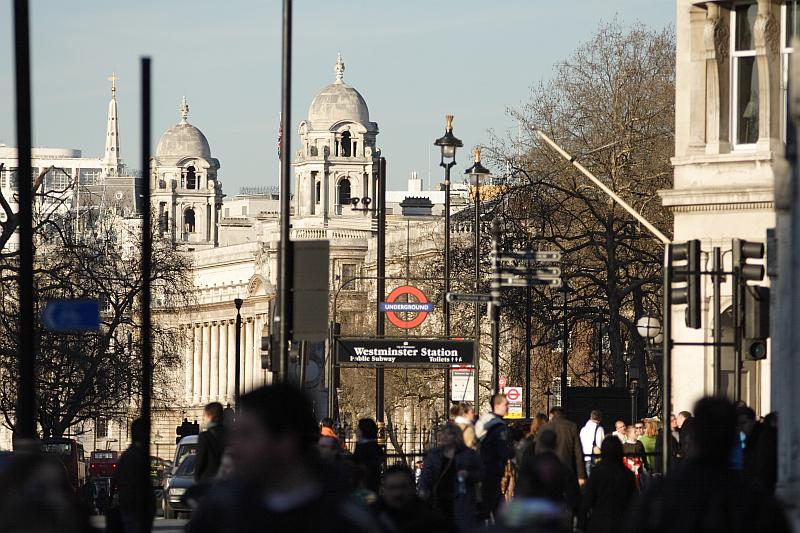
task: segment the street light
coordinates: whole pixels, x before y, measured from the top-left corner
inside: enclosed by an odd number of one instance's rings
[[[445,295],[450,292],[450,170],[455,164],[456,149],[463,146],[463,142],[454,136],[452,127],[453,115],[446,115],[446,130],[444,135],[435,141],[435,145],[441,147],[441,157],[440,166],[445,169],[445,239],[444,246],[445,250],[444,267],[444,289]],[[450,318],[449,303],[445,297],[443,306],[444,314],[445,336],[450,338]],[[450,378],[450,373],[448,368],[445,374],[444,398],[445,402],[445,412],[449,412]]]
[[[237,311],[236,321],[235,344],[236,342],[235,353],[235,367],[234,400],[235,409],[238,412],[240,404],[239,402],[240,392],[240,381],[241,377],[240,373],[241,343],[241,331],[242,321],[240,311],[244,301],[240,298],[237,298],[233,300]]]
[[[657,337],[661,334],[661,326],[660,322],[657,318],[644,315],[636,323],[637,331],[641,337],[649,342],[654,342]]]
[[[481,164],[481,151],[480,147],[476,147],[473,152],[474,156],[474,164],[464,172],[470,177],[470,183],[473,187],[475,216],[474,221],[474,258],[475,292],[480,293],[479,283],[480,277],[480,225],[481,221],[480,212],[480,192],[481,180],[490,176],[490,171]],[[477,382],[479,374],[480,348],[480,303],[475,302],[475,312],[474,331],[476,350],[476,356],[474,365],[475,369],[474,374],[476,378],[474,405],[479,405],[479,392]]]

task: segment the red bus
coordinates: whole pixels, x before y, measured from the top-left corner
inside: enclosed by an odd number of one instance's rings
[[[83,445],[73,439],[63,438],[42,439],[40,446],[43,454],[57,459],[63,464],[71,484],[76,490],[83,486],[86,481],[87,475],[87,465]]]
[[[97,450],[90,453],[89,474],[96,477],[111,477],[116,470],[118,462],[118,452],[111,450]]]

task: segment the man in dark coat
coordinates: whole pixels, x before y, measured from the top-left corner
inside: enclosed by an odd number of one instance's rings
[[[586,478],[585,464],[584,460],[582,447],[579,439],[579,435],[577,425],[567,419],[563,408],[556,406],[549,411],[550,421],[542,427],[553,432],[556,436],[556,447],[554,451],[555,454],[563,464],[572,469],[578,479],[578,483],[582,486],[585,482]]]
[[[370,418],[359,419],[357,431],[358,437],[353,456],[354,462],[363,469],[365,487],[377,495],[380,488],[381,478],[381,472],[383,465],[385,454],[378,442],[378,427],[375,421]]]
[[[703,398],[695,405],[690,453],[677,468],[672,469],[663,482],[652,486],[635,507],[622,533],[665,533],[669,532],[696,533],[714,532],[745,533],[760,531],[775,533],[789,533],[790,527],[782,510],[775,499],[729,466],[730,452],[736,440],[736,418],[734,406],[724,398]]]
[[[502,393],[495,393],[490,400],[491,412],[483,415],[476,425],[476,436],[479,442],[479,449],[484,471],[484,479],[481,486],[483,503],[479,518],[488,519],[497,509],[502,497],[501,481],[505,473],[506,463],[515,456],[515,450],[509,438],[509,430],[502,418],[508,413],[509,402]]]
[[[535,454],[526,454],[518,467],[518,471],[515,495],[524,498],[543,498],[567,506],[573,514],[577,513],[581,498],[580,489],[574,472],[560,461],[554,452],[557,442],[556,434],[549,430],[542,430],[537,434],[536,449]]]
[[[588,533],[613,533],[618,530],[636,493],[636,483],[634,475],[622,462],[623,454],[623,447],[618,438],[610,435],[603,440],[601,450],[602,460],[592,468],[585,490],[578,518],[577,528]]]
[[[388,468],[383,477],[381,496],[371,507],[384,531],[391,533],[456,533],[455,525],[433,510],[416,495],[414,473],[405,465],[395,465]]]
[[[151,522],[155,511],[155,502],[154,497],[146,498],[147,491],[151,486],[149,474],[149,460],[144,451],[145,444],[148,438],[145,421],[141,419],[135,419],[131,425],[131,433],[132,441],[130,447],[123,452],[119,459],[117,468],[112,478],[112,484],[118,496],[118,508],[124,533],[141,533],[143,525],[142,521],[143,517],[148,517]]]
[[[220,465],[225,446],[225,435],[223,422],[223,405],[218,402],[213,402],[206,405],[204,409],[204,419],[206,426],[206,430],[199,434],[198,439],[196,463],[194,474],[194,479],[199,482],[213,479],[216,475]]]

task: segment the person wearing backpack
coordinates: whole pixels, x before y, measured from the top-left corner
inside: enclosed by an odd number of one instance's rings
[[[605,436],[603,427],[600,424],[602,420],[602,413],[598,410],[592,410],[589,419],[580,431],[579,436],[582,448],[587,477],[589,474],[595,458],[599,456],[602,443]]]
[[[223,408],[222,404],[218,402],[213,402],[206,405],[204,409],[204,417],[206,425],[206,430],[199,434],[198,438],[196,463],[194,477],[197,482],[213,479],[219,468],[225,447],[225,432],[222,424]]]
[[[500,503],[502,497],[501,482],[505,473],[506,463],[515,456],[514,446],[510,441],[508,428],[503,419],[508,412],[509,402],[503,393],[494,393],[490,400],[491,412],[482,416],[476,425],[475,430],[479,445],[479,450],[484,472],[484,478],[481,488],[482,502],[480,515],[481,519],[487,519],[495,513]]]

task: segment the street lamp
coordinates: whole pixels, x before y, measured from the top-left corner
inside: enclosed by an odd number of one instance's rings
[[[441,147],[441,157],[440,166],[445,169],[445,225],[444,229],[445,239],[444,246],[445,250],[444,265],[444,288],[445,296],[450,290],[450,170],[455,164],[456,149],[463,146],[463,142],[454,136],[452,127],[453,115],[446,115],[446,130],[444,135],[435,141],[435,145]],[[445,297],[443,306],[444,314],[445,336],[450,338],[450,318],[449,303]],[[450,373],[448,368],[445,375],[444,397],[445,401],[445,412],[449,412],[450,378]]]
[[[661,326],[660,321],[656,318],[645,315],[638,320],[636,325],[637,331],[641,337],[649,342],[655,342],[655,340],[661,333]]]
[[[239,411],[240,384],[241,374],[240,364],[241,352],[241,331],[242,321],[240,311],[244,301],[240,298],[234,299],[234,304],[237,312],[236,321],[235,341],[236,345],[235,350],[235,372],[234,395],[234,403],[236,411]]]
[[[475,216],[474,221],[474,260],[475,292],[480,293],[479,283],[480,277],[480,225],[481,221],[480,210],[480,192],[481,180],[490,177],[490,171],[481,164],[481,151],[480,147],[476,147],[473,152],[474,156],[474,164],[464,172],[470,177],[470,183],[473,187]],[[475,302],[475,312],[474,331],[476,350],[476,356],[474,364],[475,369],[474,373],[476,381],[475,392],[474,405],[479,405],[479,388],[477,384],[479,374],[480,350],[480,303]],[[446,279],[449,276],[445,274]]]

